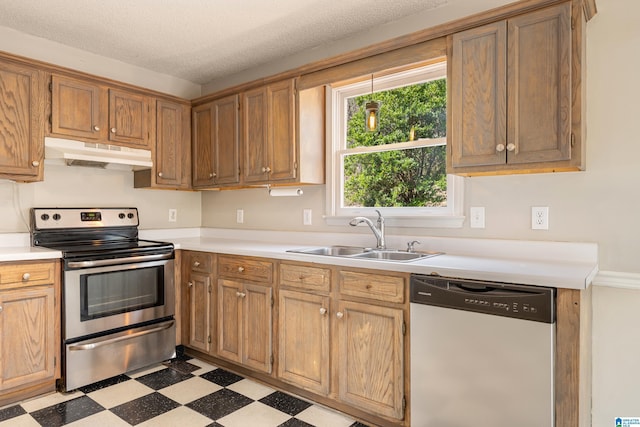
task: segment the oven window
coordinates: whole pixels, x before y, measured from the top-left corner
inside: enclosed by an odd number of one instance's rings
[[[152,307],[164,305],[164,266],[159,266],[90,274],[80,275],[81,316],[81,320],[85,321],[102,317],[129,312]]]

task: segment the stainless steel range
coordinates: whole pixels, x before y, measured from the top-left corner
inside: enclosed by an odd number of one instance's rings
[[[62,251],[64,266],[62,294],[63,379],[59,388],[70,390],[174,357],[175,353],[175,338],[174,249],[172,244],[138,239],[138,213],[136,208],[31,208],[31,232],[32,244]]]

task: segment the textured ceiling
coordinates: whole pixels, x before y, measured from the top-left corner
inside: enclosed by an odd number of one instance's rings
[[[328,43],[334,42],[370,28],[420,12],[445,5],[452,0],[172,0],[0,0],[0,25],[49,40],[197,83],[202,84]]]

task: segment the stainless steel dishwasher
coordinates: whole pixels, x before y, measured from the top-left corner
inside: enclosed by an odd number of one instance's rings
[[[411,277],[410,313],[411,325],[411,427],[549,427],[554,426],[555,289],[543,287],[455,279],[415,274]]]

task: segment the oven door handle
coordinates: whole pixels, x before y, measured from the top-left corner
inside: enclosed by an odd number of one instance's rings
[[[109,259],[86,261],[68,261],[67,266],[70,268],[78,268],[95,267],[117,265],[127,263],[151,261],[167,259],[171,259],[174,253],[167,253],[165,254],[158,254],[138,256],[121,258]]]
[[[130,333],[112,338],[93,341],[75,344],[69,346],[69,351],[91,350],[103,346],[119,342],[162,331],[171,328],[175,324],[175,320],[171,320],[162,323],[158,326],[153,328],[139,331],[138,332]]]

